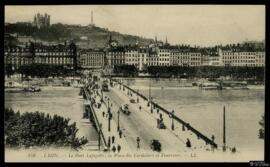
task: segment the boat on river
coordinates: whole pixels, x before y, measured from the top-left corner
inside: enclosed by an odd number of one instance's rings
[[[218,90],[219,88],[219,84],[215,82],[204,82],[200,84],[199,83],[199,88],[203,90]]]
[[[25,90],[23,91],[28,92],[40,92],[41,90],[41,88],[36,86],[31,86],[23,89]]]

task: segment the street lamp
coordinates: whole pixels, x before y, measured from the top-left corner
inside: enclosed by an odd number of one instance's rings
[[[109,104],[109,96],[108,98],[108,105],[107,103],[108,109],[108,113],[109,111],[109,107],[110,109]]]
[[[120,129],[119,120],[120,110],[117,111],[118,117],[118,118],[117,131],[121,130]]]
[[[171,129],[174,130],[174,117],[173,119],[174,110],[172,110],[171,114],[172,122]]]
[[[151,96],[150,103],[150,110],[152,114],[153,112],[152,101],[152,97]]]
[[[100,151],[101,143],[101,132],[102,124],[98,124],[101,126],[99,126],[98,137],[98,145]]]

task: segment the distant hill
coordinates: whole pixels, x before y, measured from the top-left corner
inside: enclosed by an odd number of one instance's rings
[[[113,40],[117,40],[120,45],[135,45],[138,41],[139,45],[150,44],[154,39],[148,39],[136,36],[126,34],[122,34],[118,32],[113,31],[109,31],[108,29],[95,26],[68,25],[59,23],[58,24],[54,24],[49,27],[43,27],[39,29],[33,26],[29,23],[5,23],[5,33],[10,34],[16,34],[20,37],[21,36],[30,36],[34,39],[38,41],[50,42],[57,43],[62,43],[68,40],[74,40],[77,45],[82,48],[103,48],[107,46],[110,33]]]

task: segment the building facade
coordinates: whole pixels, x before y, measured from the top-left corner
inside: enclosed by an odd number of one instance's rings
[[[103,68],[104,66],[104,62],[105,52],[102,50],[80,50],[79,52],[80,62],[81,63],[79,63],[82,68]]]
[[[170,64],[171,52],[170,48],[161,46],[159,47],[158,48],[157,52],[158,56],[158,65],[161,66],[170,66],[171,62]]]
[[[5,65],[9,66],[14,70],[19,69],[22,65],[37,64],[57,65],[61,65],[64,66],[68,68],[75,69],[77,68],[77,56],[76,45],[72,43],[71,44],[67,46],[61,45],[47,46],[40,44],[30,43],[28,46],[28,43],[25,47],[13,46],[5,46],[4,53],[4,61]]]
[[[237,50],[228,49],[230,50],[220,49],[219,50],[219,54],[221,62],[221,65],[226,66],[239,66],[258,67],[264,67],[265,63],[265,52],[261,51],[255,51]]]
[[[114,48],[110,48],[106,51],[106,55],[107,67],[113,69],[115,65],[124,65],[125,63],[125,48],[123,47],[112,47]]]
[[[125,64],[129,65],[133,65],[139,69],[140,59],[140,55],[137,47],[133,47],[131,48],[132,47],[128,48],[125,51]]]

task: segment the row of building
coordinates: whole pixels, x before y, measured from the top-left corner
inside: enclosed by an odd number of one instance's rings
[[[260,67],[264,67],[265,63],[265,51],[262,49],[258,49],[233,47],[218,47],[209,49],[184,46],[172,46],[167,43],[163,44],[153,44],[149,46],[118,46],[118,42],[110,39],[109,44],[107,48],[101,50],[85,49],[77,49],[77,47],[74,43],[61,45],[45,45],[34,43],[30,43],[23,47],[19,46],[5,46],[5,64],[12,66],[12,69],[17,69],[23,65],[33,63],[43,64],[62,65],[75,69],[79,66],[86,69],[89,68],[103,68],[105,67],[111,69],[116,65],[124,65],[124,64],[136,66],[138,70],[143,70],[148,66],[239,66]]]
[[[143,70],[148,66],[237,66],[260,67],[264,67],[265,63],[265,50],[252,50],[244,49],[238,50],[222,48],[216,48],[215,51],[207,52],[203,51],[198,48],[182,48],[177,46],[163,45],[165,46],[141,47],[123,47],[119,46],[110,48],[104,51],[95,51],[91,50],[87,51],[83,51],[79,53],[82,67],[97,67],[101,68],[105,66],[112,69],[116,65],[121,65],[125,64],[130,65],[135,65],[139,70]]]
[[[23,47],[19,46],[5,46],[4,51],[4,60],[5,66],[11,67],[13,71],[14,70],[19,69],[22,65],[37,64],[59,65],[62,65],[68,68],[72,69],[76,69],[78,65],[78,61],[77,48],[75,44],[73,43],[68,44],[70,45],[51,45],[51,46],[34,43],[30,43],[30,44]]]

